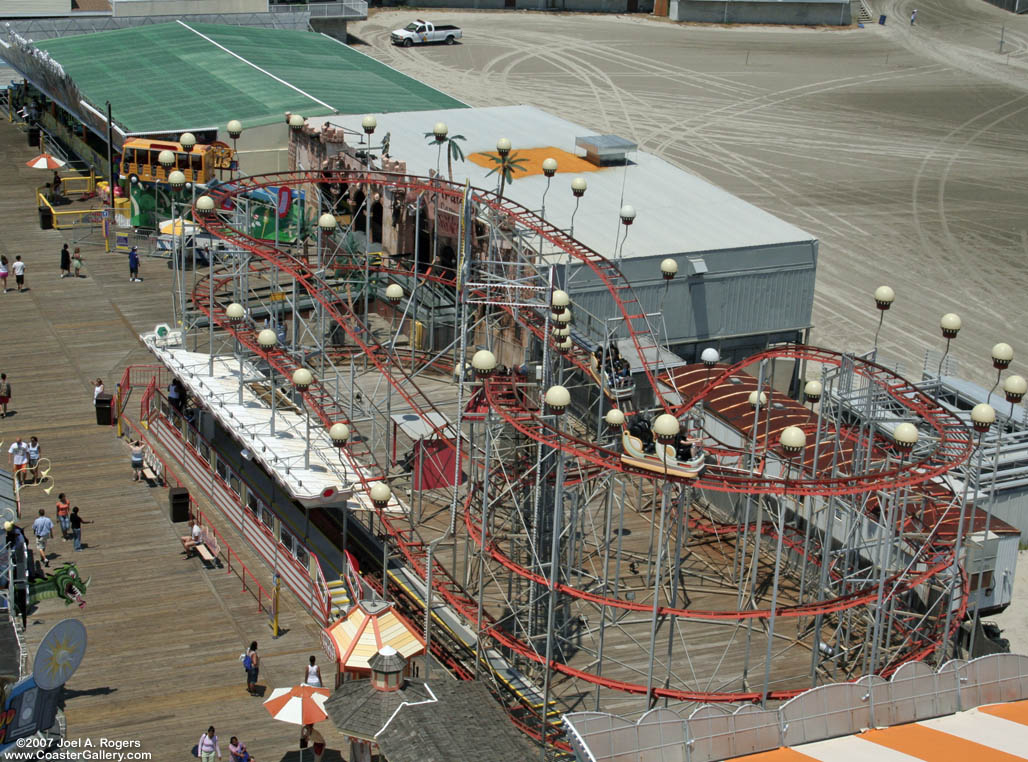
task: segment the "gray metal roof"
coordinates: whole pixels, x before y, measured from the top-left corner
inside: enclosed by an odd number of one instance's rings
[[[624,258],[703,252],[812,241],[814,236],[662,159],[644,151],[636,151],[626,165],[604,167],[582,174],[589,184],[575,218],[575,237],[599,252],[613,259],[616,239],[623,232],[618,213],[624,203],[631,203],[638,213],[623,247]],[[450,135],[461,134],[468,138],[461,144],[465,154],[494,151],[498,137],[510,138],[515,153],[520,149],[555,147],[574,155],[576,138],[591,135],[595,131],[533,107],[519,106],[423,111],[376,115],[379,133],[391,132],[391,156],[407,163],[407,172],[424,176],[437,167],[437,147],[423,136],[440,120],[448,124]],[[567,229],[576,204],[569,187],[574,174],[558,169],[546,198],[546,216],[552,223]],[[547,180],[541,175],[516,177],[504,194],[531,209],[539,210]],[[486,177],[489,169],[468,161],[454,163],[454,181],[469,177],[473,186],[494,188],[497,176]],[[361,133],[361,116],[310,117],[312,127],[328,121]],[[446,161],[444,156],[440,165],[445,175]]]

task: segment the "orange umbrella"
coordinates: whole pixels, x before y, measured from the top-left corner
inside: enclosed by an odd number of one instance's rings
[[[61,167],[65,166],[65,162],[50,155],[44,152],[26,163],[26,166],[31,168],[52,170],[56,170]]]
[[[324,709],[324,705],[331,692],[326,688],[303,685],[287,688],[275,688],[268,699],[264,701],[264,705],[274,719],[300,725],[312,724],[327,719],[327,714]]]

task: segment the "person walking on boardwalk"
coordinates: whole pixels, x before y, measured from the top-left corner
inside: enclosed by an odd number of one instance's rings
[[[16,480],[19,485],[23,484],[28,463],[28,446],[19,435],[9,449],[9,457],[12,467],[12,471]]]
[[[71,263],[71,256],[68,245],[66,242],[62,248],[60,254],[60,262],[61,278],[70,277]]]
[[[144,457],[144,449],[141,440],[135,440],[131,445],[130,461],[133,474],[133,481],[139,481],[143,479]]]
[[[79,513],[79,507],[73,507],[69,521],[71,526],[74,543],[74,551],[80,551],[83,549],[81,539],[81,528],[83,524],[89,524],[95,522],[82,519]]]
[[[918,11],[915,9],[911,12],[910,21],[911,26],[915,25],[916,20]]]
[[[7,375],[4,373],[0,373],[0,418],[6,418],[8,411],[8,404],[12,395],[11,386],[7,379]]]
[[[71,534],[70,519],[70,504],[66,497],[66,493],[59,493],[56,504],[56,513],[62,532],[62,540],[66,541]]]
[[[210,726],[205,733],[201,736],[197,746],[197,755],[202,762],[214,762],[215,754],[220,761],[222,756],[217,735],[216,736],[214,726]]]
[[[27,446],[28,462],[28,470],[31,471],[33,483],[38,483],[39,479],[39,468],[38,466],[41,455],[41,447],[37,437],[31,436]]]
[[[6,256],[0,256],[0,285],[2,285],[2,289],[4,294],[8,293],[7,280],[9,276],[9,263]]]
[[[130,282],[139,282],[140,278],[138,277],[139,269],[139,256],[137,247],[133,246],[130,251],[128,257],[130,273]]]
[[[11,268],[14,273],[19,294],[25,290],[25,275],[26,265],[21,259],[21,255],[16,255],[15,260]]]
[[[83,259],[80,248],[76,247],[72,256],[72,263],[74,270],[74,275],[76,278],[83,277],[87,277],[80,273],[83,265]]]
[[[316,665],[316,657],[312,654],[309,658],[309,664],[305,670],[305,677],[302,683],[316,687],[323,687],[323,685],[320,667]]]
[[[33,532],[36,538],[36,548],[39,554],[40,560],[44,567],[49,568],[49,560],[47,556],[46,549],[47,542],[53,533],[53,523],[45,514],[45,509],[39,509],[38,516],[35,520],[32,525]]]
[[[259,675],[260,658],[257,652],[258,646],[257,641],[252,641],[244,656],[244,667],[246,667],[247,679],[247,689],[249,694],[253,696],[259,696],[257,689],[257,682]],[[246,658],[249,658],[249,666],[247,667]]]

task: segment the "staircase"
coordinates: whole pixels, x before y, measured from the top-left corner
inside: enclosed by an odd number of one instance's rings
[[[859,0],[857,4],[856,22],[862,24],[867,24],[873,21],[873,15],[872,10],[867,0]]]
[[[329,607],[330,619],[332,622],[345,615],[352,604],[349,592],[345,582],[341,579],[327,582],[327,586],[330,596],[330,603]]]

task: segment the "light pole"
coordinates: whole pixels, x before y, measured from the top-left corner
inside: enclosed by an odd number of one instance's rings
[[[368,139],[368,146],[366,152],[366,170],[368,175],[365,187],[364,209],[365,217],[365,247],[364,270],[364,329],[370,334],[369,309],[370,274],[371,217],[371,204],[372,188],[370,179],[371,163],[371,140],[377,126],[377,119],[371,115],[366,115],[362,120],[362,128]]]
[[[441,151],[446,142],[448,134],[448,127],[445,122],[439,121],[433,126],[433,134],[437,147],[437,160],[436,177],[439,177],[441,170]]]
[[[939,364],[937,375],[939,386],[939,391],[936,398],[941,394],[941,376],[944,362],[949,353],[950,343],[958,334],[962,326],[962,322],[959,316],[954,313],[948,313],[943,315],[940,321],[940,328],[943,336],[946,340],[946,347]]]
[[[556,174],[558,167],[558,162],[552,158],[545,158],[542,163],[542,169],[543,173],[546,178],[546,187],[542,195],[541,208],[541,217],[545,220],[545,204],[546,196],[550,187],[552,177]]]
[[[233,329],[234,346],[239,365],[238,404],[242,405],[243,401],[244,375],[243,355],[240,349],[240,343],[238,338],[237,329],[242,323],[245,317],[245,308],[237,302],[233,302],[228,305],[226,309],[226,317]]]
[[[633,206],[629,204],[624,204],[619,213],[620,219],[625,232],[624,237],[621,241],[620,247],[617,248],[615,260],[618,267],[620,267],[624,245],[627,239],[629,228],[633,223],[636,216],[636,211]]]
[[[271,397],[271,406],[270,435],[275,436],[276,391],[275,386],[275,373],[274,368],[270,361],[270,353],[276,346],[278,342],[277,336],[274,330],[268,329],[263,329],[259,333],[257,338],[258,344],[263,352],[268,363]]]
[[[511,151],[512,145],[510,140],[502,136],[496,143],[496,151],[500,158],[498,194],[502,199],[504,193],[508,162],[508,157]]]
[[[584,196],[588,186],[587,181],[582,176],[576,176],[571,183],[571,189],[575,200],[575,207],[571,217],[569,236],[573,238],[574,232],[574,220],[578,210],[581,198]]]
[[[779,501],[779,517],[777,529],[777,539],[770,614],[768,625],[768,640],[766,652],[765,671],[762,692],[762,706],[766,707],[769,686],[773,643],[777,611],[777,598],[779,585],[784,529],[785,502],[788,492],[788,481],[792,465],[796,456],[801,456],[800,468],[802,472],[802,453],[806,445],[806,433],[796,425],[784,428],[780,436],[780,445],[786,457],[786,465],[785,476],[786,488]]]
[[[1014,353],[1012,348],[1008,343],[1001,342],[994,345],[991,351],[992,363],[997,372],[996,381],[990,390],[986,402],[991,404],[991,397],[996,388],[999,384],[1002,371],[1008,369],[1012,361]]]
[[[484,586],[484,556],[486,551],[489,499],[490,460],[492,449],[492,440],[490,414],[487,408],[485,419],[485,440],[482,487],[482,508],[480,542],[478,565],[478,585],[476,626],[476,650],[474,674],[477,680],[480,666],[482,643],[481,633],[482,629]],[[494,353],[488,350],[479,350],[472,357],[471,364],[476,376],[482,383],[484,392],[487,378],[496,370],[497,362]]]
[[[885,618],[882,608],[885,584],[891,562],[891,556],[895,518],[896,497],[889,501],[887,514],[879,510],[879,516],[883,523],[884,539],[879,555],[879,580],[875,610],[875,616],[869,674],[877,674],[879,653],[883,636],[882,625]],[[906,458],[918,441],[919,433],[916,425],[904,421],[896,427],[893,433],[893,440],[900,455],[899,468],[901,475]],[[904,488],[900,488],[900,498]]]
[[[238,171],[238,164],[237,141],[241,135],[243,130],[243,124],[238,120],[233,119],[229,121],[226,127],[227,134],[233,140],[233,159],[236,163],[236,171]],[[230,168],[230,179],[232,172]]]
[[[879,335],[884,319],[885,312],[889,310],[895,298],[895,292],[891,287],[883,285],[877,288],[874,293],[874,298],[876,306],[880,313],[879,322],[875,333],[874,342],[874,349],[877,350]]]
[[[651,610],[649,655],[647,673],[647,687],[646,694],[647,708],[653,704],[652,697],[660,587],[662,576],[664,537],[669,484],[666,480],[667,474],[667,448],[672,447],[680,431],[680,423],[676,417],[666,412],[656,417],[652,425],[652,432],[660,451],[660,459],[664,467],[665,480],[662,484],[661,497],[661,509],[657,539],[656,573],[654,577],[652,606]]]
[[[376,509],[384,512],[392,496],[391,488],[384,481],[378,481],[373,484],[369,491],[369,497]],[[383,601],[388,601],[388,573],[389,553],[388,534],[385,521],[380,521],[383,528],[382,537],[382,591]],[[430,658],[430,654],[425,654]]]

